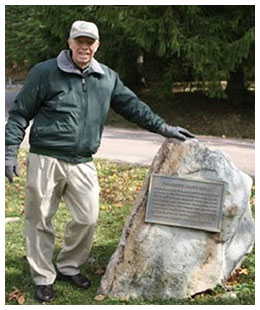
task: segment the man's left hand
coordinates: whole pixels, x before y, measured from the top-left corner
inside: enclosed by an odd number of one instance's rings
[[[178,139],[182,141],[186,141],[188,139],[195,138],[195,136],[187,130],[181,127],[177,126],[176,127],[168,125],[169,124],[164,123],[159,129],[158,133],[165,137],[170,138],[174,138]]]

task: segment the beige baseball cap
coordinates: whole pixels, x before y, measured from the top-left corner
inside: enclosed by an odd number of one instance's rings
[[[84,36],[92,38],[96,40],[99,40],[99,32],[97,27],[94,23],[90,22],[82,21],[75,21],[72,25],[70,32],[70,37],[73,39],[82,36]]]

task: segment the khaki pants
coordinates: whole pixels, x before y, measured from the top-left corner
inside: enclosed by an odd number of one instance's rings
[[[56,277],[56,271],[52,262],[53,256],[55,233],[52,223],[52,219],[56,212],[62,196],[71,213],[73,219],[67,224],[62,248],[57,257],[56,264],[58,270],[65,275],[74,275],[79,273],[81,267],[86,261],[91,249],[95,226],[97,221],[99,209],[99,189],[97,173],[93,162],[84,163],[75,165],[61,161],[51,157],[30,153],[28,157],[27,178],[25,204],[25,222],[26,252],[33,279],[36,285],[45,285],[52,284]]]

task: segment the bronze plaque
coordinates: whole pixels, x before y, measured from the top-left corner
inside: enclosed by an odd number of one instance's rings
[[[152,223],[191,228],[215,232],[219,232],[220,230],[225,187],[225,182],[205,181],[160,175],[156,174],[152,174],[150,181],[150,185],[146,213],[145,221]]]

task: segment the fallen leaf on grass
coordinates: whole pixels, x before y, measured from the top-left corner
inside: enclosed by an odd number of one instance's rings
[[[245,275],[249,275],[247,274],[249,273],[247,268],[240,268],[237,270],[238,274],[242,275],[241,274]]]
[[[97,269],[95,272],[95,274],[101,275],[105,273],[105,270],[103,269]]]
[[[192,296],[192,300],[196,300],[202,298],[203,298],[208,295],[210,294],[211,290],[206,290],[206,291],[198,293]]]
[[[236,275],[232,275],[225,283],[224,287],[229,290],[230,290],[234,287],[232,286],[235,286],[239,284],[239,282],[236,278]]]
[[[22,294],[18,299],[17,301],[19,305],[23,305],[25,301],[25,298]]]
[[[241,279],[237,276],[240,275],[248,275],[249,273],[248,269],[246,268],[238,268],[231,276],[226,282],[226,285],[230,286],[231,285],[235,285],[239,284],[240,281],[241,283]]]
[[[129,297],[127,296],[123,296],[125,297],[121,297],[118,299],[122,302],[128,302],[129,301]]]
[[[11,291],[8,295],[9,300],[11,301],[15,301],[20,305],[24,304],[25,300],[24,293],[19,289],[15,287],[13,287],[12,293]]]
[[[101,294],[97,295],[96,295],[94,299],[94,300],[99,301],[100,301],[104,300],[106,296]]]

